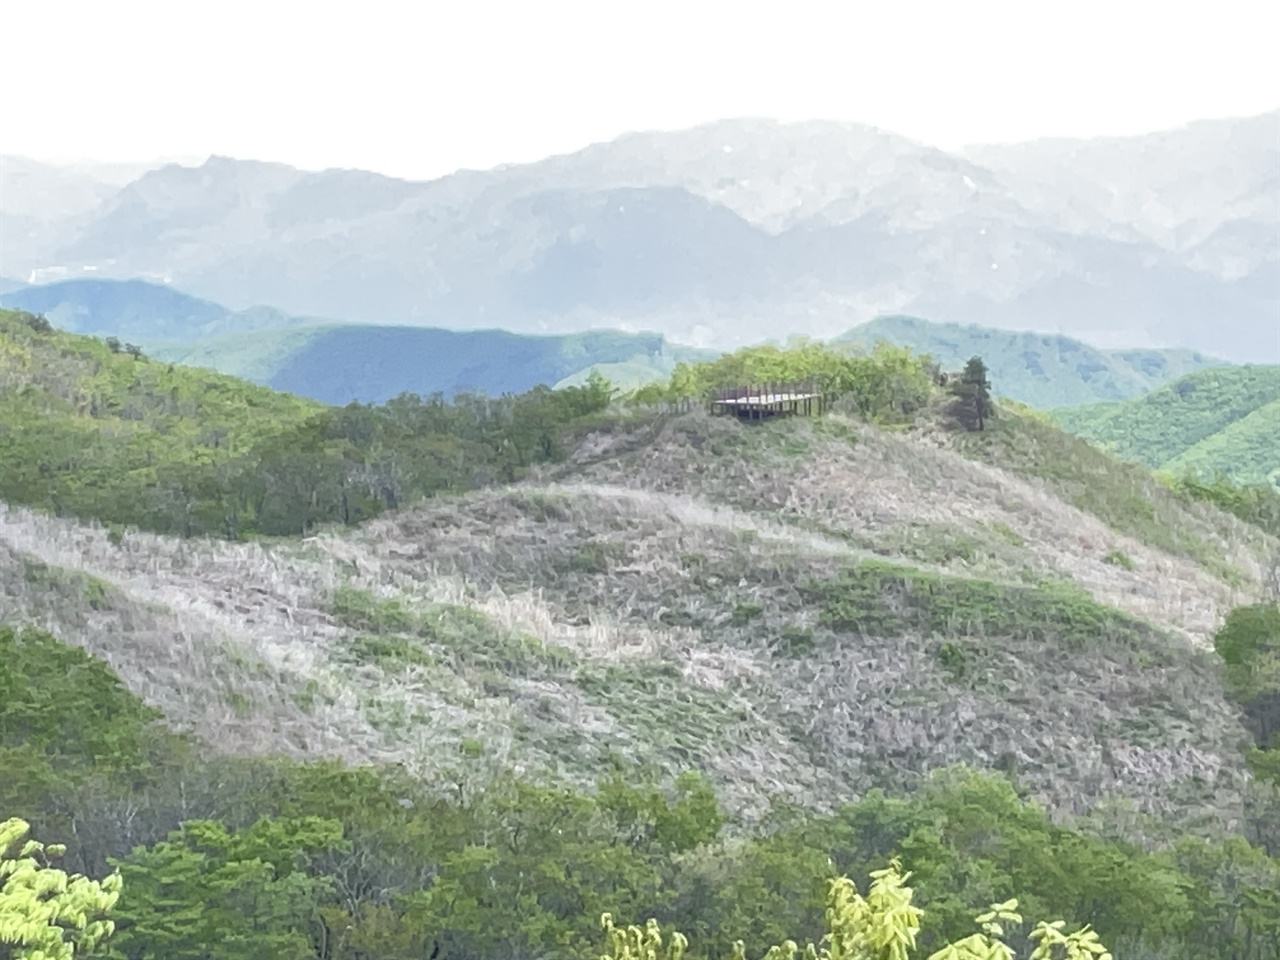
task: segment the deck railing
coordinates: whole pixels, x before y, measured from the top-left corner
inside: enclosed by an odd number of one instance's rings
[[[812,378],[798,381],[772,381],[746,385],[721,387],[713,390],[708,396],[708,407],[712,413],[732,413],[757,419],[773,415],[823,412],[826,398],[818,384]]]
[[[815,380],[807,379],[799,381],[772,381],[749,385],[722,387],[713,391],[711,398],[712,402],[751,400],[758,399],[762,402],[768,402],[768,398],[781,398],[787,400],[794,398],[816,397],[819,391]]]

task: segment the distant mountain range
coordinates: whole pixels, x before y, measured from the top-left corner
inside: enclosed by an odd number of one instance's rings
[[[673,344],[660,334],[603,330],[556,336],[519,335],[499,330],[456,331],[410,326],[342,323],[327,319],[293,317],[268,306],[238,311],[181,293],[172,287],[139,281],[74,280],[26,287],[0,295],[0,306],[44,314],[61,329],[136,342],[156,359],[204,367],[330,403],[379,402],[403,392],[452,394],[459,390],[481,390],[492,395],[527,389],[539,383],[562,386],[580,383],[595,369],[625,390],[668,376],[679,361],[713,358],[716,352]],[[957,369],[975,353],[986,360],[997,393],[1037,407],[1048,408],[1135,397],[1175,377],[1224,362],[1187,350],[1103,351],[1066,337],[931,322],[918,318],[889,315],[851,329],[834,340],[870,347],[880,339],[930,354],[946,368]]]
[[[1179,376],[1225,362],[1194,351],[1175,349],[1101,350],[1066,336],[934,323],[914,317],[887,316],[859,326],[834,340],[872,346],[878,339],[910,347],[916,352],[929,354],[946,369],[958,371],[971,356],[980,355],[988,367],[995,393],[1043,409],[1136,397]]]
[[[24,285],[5,291],[0,287],[0,306],[42,314],[64,331],[104,336],[112,335],[129,340],[195,340],[199,338],[302,325],[307,320],[293,317],[273,308],[260,306],[240,311],[234,311],[217,303],[194,297],[168,286],[136,280],[127,281],[84,279],[37,285]]]
[[[5,252],[0,274],[28,281],[94,275],[162,280],[238,311],[267,302],[293,315],[467,329],[497,327],[521,333],[617,328],[655,331],[680,342],[723,349],[792,332],[828,338],[879,315],[901,313],[998,328],[1062,333],[1104,348],[1183,347],[1238,361],[1280,359],[1280,117],[1280,110],[1254,118],[1200,122],[1175,131],[1125,138],[983,147],[954,155],[872,128],[849,124],[730,120],[677,132],[635,134],[540,162],[413,183],[360,171],[306,172],[280,165],[213,157],[198,168],[168,164],[119,187],[25,161],[23,191],[5,187],[0,209]],[[5,185],[17,160],[3,158]]]
[[[1102,403],[1054,413],[1063,429],[1099,443],[1119,456],[1178,475],[1190,473],[1206,476],[1222,471],[1233,481],[1250,484],[1271,483],[1280,488],[1280,365],[1248,365],[1204,370],[1185,376],[1143,396],[1116,403]]]
[[[239,312],[168,287],[142,281],[74,280],[20,288],[0,296],[0,306],[43,314],[60,329],[135,342],[156,359],[209,368],[327,403],[380,402],[404,392],[451,395],[464,389],[494,395],[523,391],[541,383],[550,385],[599,365],[621,386],[632,386],[669,373],[680,359],[699,359],[715,353],[670,344],[659,334],[604,330],[562,335],[521,335],[499,330],[456,331],[410,326],[341,323],[324,319],[292,317],[273,308],[260,306]],[[636,371],[630,378],[617,374],[624,369]]]
[[[558,335],[522,335],[500,330],[455,331],[407,326],[333,324],[302,327],[199,341],[193,344],[152,343],[147,351],[157,359],[211,368],[328,403],[381,402],[408,391],[424,396],[439,392],[449,397],[460,391],[478,391],[493,396],[508,392],[521,392],[539,384],[552,385],[596,364],[648,367],[660,375],[669,373],[679,359],[692,359],[701,352],[668,344],[660,334],[637,334],[614,331],[595,331]]]

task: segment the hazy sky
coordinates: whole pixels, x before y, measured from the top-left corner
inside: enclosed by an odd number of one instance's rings
[[[643,3],[556,0],[304,3],[269,0],[83,0],[8,3],[3,17],[5,80],[0,96],[0,151],[48,159],[138,160],[218,154],[286,162],[304,168],[359,167],[415,179],[567,152],[630,130],[677,128],[735,115],[860,121],[948,148],[971,142],[1145,132],[1204,117],[1257,114],[1280,106],[1275,40],[1280,34],[1280,4],[1274,0],[1217,0],[1195,3],[1112,0],[990,0],[756,3],[649,0]]]

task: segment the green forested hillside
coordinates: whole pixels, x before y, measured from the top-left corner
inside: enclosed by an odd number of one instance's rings
[[[207,371],[176,367],[110,349],[102,340],[54,332],[31,315],[0,310],[0,497],[10,502],[35,504],[59,512],[117,522],[137,522],[147,516],[159,528],[193,532],[203,527],[190,516],[190,502],[174,496],[182,477],[242,476],[244,465],[323,409],[316,403]]]
[[[161,361],[205,368],[263,385],[269,385],[272,377],[288,362],[291,356],[315,338],[341,326],[337,324],[306,324],[195,340],[170,340],[144,337],[137,340],[149,355]]]
[[[1000,395],[1043,409],[1134,397],[1182,375],[1223,363],[1194,351],[1170,349],[1100,350],[1068,336],[939,323],[908,316],[884,316],[854,328],[834,341],[870,345],[881,339],[930,355],[947,370],[959,370],[970,356],[982,355]]]
[[[40,317],[0,310],[0,498],[69,515],[188,535],[292,534],[306,532],[322,522],[356,522],[405,499],[515,477],[525,466],[558,453],[558,431],[564,423],[607,402],[607,392],[593,386],[557,392],[542,388],[521,396],[492,399],[465,396],[456,405],[407,395],[384,407],[331,407],[209,371],[115,351],[100,340],[53,331]]]
[[[860,357],[814,345],[754,350],[676,369],[666,385],[610,407],[607,384],[453,403],[404,397],[376,407],[326,408],[203,372],[136,359],[8,314],[0,341],[0,424],[0,485],[16,467],[25,482],[0,489],[0,646],[0,815],[29,819],[41,840],[68,843],[66,867],[100,877],[117,865],[123,882],[112,957],[328,960],[596,960],[602,953],[601,913],[688,934],[688,960],[724,960],[738,938],[756,946],[821,937],[829,879],[846,874],[860,887],[897,856],[924,910],[920,955],[974,931],[974,915],[1013,896],[1027,917],[1093,924],[1118,958],[1269,960],[1278,944],[1280,797],[1268,783],[1272,656],[1266,616],[1230,614],[1280,592],[1265,576],[1278,539],[1006,403],[979,430],[911,352],[885,346]],[[817,376],[834,401],[824,418],[742,423],[671,402],[722,381]],[[1025,958],[1032,924],[1007,921],[1009,941]],[[65,454],[45,459],[30,437],[36,422]],[[77,439],[96,487],[63,463]],[[211,446],[198,438],[215,411],[228,431]],[[124,437],[129,459],[93,445],[96,435]]]
[[[403,327],[347,327],[321,334],[291,354],[268,381],[275,388],[300,392],[332,403],[384,401],[405,391],[427,396],[440,391],[448,398],[460,391],[494,394],[525,391],[541,384],[553,384],[572,373],[598,363],[660,356],[665,349],[662,336],[654,334],[632,334],[609,330],[550,336],[527,336],[499,330],[465,331]]]
[[[1246,365],[1211,369],[1188,375],[1145,396],[1117,404],[1100,404],[1055,411],[1054,416],[1064,429],[1103,445],[1120,456],[1175,475],[1191,473],[1206,477],[1221,473],[1240,484],[1280,483],[1280,365]]]

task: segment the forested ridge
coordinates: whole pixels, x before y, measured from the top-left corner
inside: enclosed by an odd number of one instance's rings
[[[187,536],[296,535],[325,523],[352,524],[415,499],[518,479],[533,465],[561,459],[576,432],[606,410],[615,393],[603,378],[556,391],[542,386],[520,395],[399,396],[383,404],[330,407],[203,370],[153,361],[114,342],[61,333],[33,314],[0,310],[0,498],[65,514]],[[815,377],[860,416],[887,422],[910,422],[938,393],[931,379],[938,367],[922,364],[906,349],[879,343],[869,356],[812,342],[789,348],[753,348],[701,363],[679,363],[669,381],[649,384],[621,398],[630,408],[697,400],[714,385]],[[1279,494],[1250,509],[1224,492],[1215,501],[1269,519]],[[1184,492],[1213,499],[1211,484],[1187,484]]]
[[[1280,488],[1280,380],[1280,365],[1249,364],[1232,367],[1216,367],[1191,373],[1141,396],[1119,402],[1092,404],[1055,411],[1055,417],[1065,429],[1094,441],[1123,457],[1179,477],[1190,475],[1206,482],[1221,473],[1231,483]]]
[[[398,397],[384,405],[330,407],[200,369],[160,363],[111,348],[103,341],[53,331],[30,314],[0,310],[0,498],[75,516],[188,536],[297,535],[324,523],[352,524],[416,498],[517,478],[529,465],[560,454],[560,430],[571,421],[602,410],[610,397],[600,384],[554,392],[544,386],[519,396]]]
[[[402,395],[385,403],[329,407],[199,369],[159,363],[108,342],[54,331],[41,317],[16,311],[0,311],[0,354],[4,432],[0,434],[0,498],[65,514],[190,536],[296,535],[325,523],[352,524],[419,498],[520,479],[531,465],[561,459],[569,432],[607,409],[615,392],[602,377],[556,391],[543,385],[520,395]],[[700,401],[710,384],[738,378],[780,379],[801,374],[820,376],[827,391],[849,396],[860,411],[901,419],[924,407],[933,389],[928,375],[905,349],[883,347],[871,358],[810,344],[797,350],[751,349],[705,364],[680,363],[669,383],[653,384],[631,394],[631,406]]]
[[[0,816],[21,818],[58,856],[12,850],[0,865],[0,957],[35,957],[15,939],[50,927],[22,886],[42,869],[114,880],[76,889],[86,926],[101,912],[115,923],[110,937],[75,956],[241,960],[664,957],[687,936],[686,960],[763,957],[773,944],[823,942],[830,957],[922,957],[964,940],[974,957],[1005,955],[975,934],[982,914],[1020,958],[1033,953],[1039,921],[1091,926],[1116,958],[1265,960],[1280,953],[1279,614],[1258,561],[1275,542],[1265,498],[1222,483],[1168,486],[1065,437],[1030,412],[992,406],[981,364],[945,388],[929,362],[887,345],[861,355],[812,344],[756,349],[676,369],[669,381],[619,398],[605,381],[508,397],[398,398],[382,405],[331,408],[49,330],[28,314],[0,315],[0,500],[42,510],[87,545],[105,523],[116,555],[84,559],[116,580],[37,563],[25,538],[0,541],[5,620],[0,632]],[[283,564],[319,547],[350,552],[350,580],[313,585],[323,610],[294,607],[280,617],[325,619],[335,672],[390,684],[360,707],[394,733],[447,730],[441,716],[386,720],[392,699],[436,684],[449,695],[430,709],[463,717],[434,752],[431,776],[395,763],[352,764],[279,750],[215,750],[120,682],[148,659],[129,648],[157,614],[127,594],[142,569],[172,562],[175,575],[256,538]],[[814,377],[838,412],[813,424],[741,426],[681,412],[714,385]],[[923,718],[875,761],[838,739],[856,718],[791,713],[802,690],[837,681],[841,663],[905,662],[884,686],[823,688],[867,714]],[[658,653],[562,646],[496,625],[493,606],[533,585],[559,623],[633,617],[637,625],[600,635],[616,646],[664,642]],[[918,742],[945,701],[965,716],[1000,701],[1022,717],[1030,739],[985,744],[966,761]],[[1074,751],[1122,750],[1144,785],[1129,801],[1086,783],[1051,786],[1051,771],[1070,769]],[[733,780],[753,776],[746,759],[776,749],[767,733],[815,771],[807,785],[779,783],[763,810],[737,803]],[[1053,518],[1116,542],[1078,543],[1078,582],[1053,573],[1035,531]],[[1224,611],[1197,649],[1199,607],[1160,606],[1136,591],[1177,575]],[[475,717],[494,702],[512,703],[532,744],[508,763]],[[556,684],[585,698],[575,720],[608,750],[553,739]],[[409,595],[410,581],[458,576],[477,590],[449,603]],[[754,663],[808,683],[747,703]],[[949,526],[911,484],[976,512],[968,527]],[[915,951],[904,953],[916,915],[891,896],[897,860],[921,910]],[[649,955],[640,930],[610,940],[601,915],[623,928],[655,918],[665,946]],[[207,684],[285,668],[211,662]],[[325,722],[319,704],[340,690],[294,688],[297,708]],[[842,499],[828,474],[864,462],[869,473]],[[784,469],[804,463],[814,503],[786,491]],[[606,505],[627,492],[687,518]],[[249,687],[223,709],[254,718]],[[1006,513],[976,514],[984,499],[1009,503]],[[1235,819],[1192,814],[1220,802]],[[732,758],[711,752],[747,732]]]

